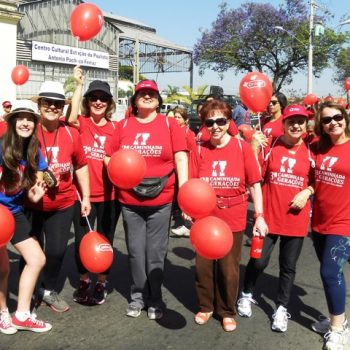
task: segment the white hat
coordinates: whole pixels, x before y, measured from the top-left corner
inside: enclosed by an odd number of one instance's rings
[[[65,102],[65,104],[69,104],[71,100],[66,100],[63,86],[60,82],[54,81],[46,81],[44,82],[43,82],[40,88],[39,95],[37,96],[32,97],[32,101],[36,103],[38,103],[39,98],[47,98],[53,100],[61,100]]]
[[[19,113],[29,113],[33,115],[38,118],[40,117],[38,113],[35,112],[36,108],[32,101],[28,100],[16,100],[13,105],[11,112],[6,115],[5,116],[6,121],[7,120],[13,116]]]

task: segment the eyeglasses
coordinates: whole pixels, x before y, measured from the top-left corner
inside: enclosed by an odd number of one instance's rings
[[[142,90],[137,92],[137,95],[140,96],[147,96],[147,95],[152,98],[158,97],[158,93],[157,92],[153,90],[144,89]]]
[[[226,118],[222,117],[223,118],[211,119],[206,119],[204,122],[205,126],[208,127],[213,127],[215,123],[218,126],[225,126],[227,124],[228,120]]]
[[[302,124],[306,123],[307,118],[305,117],[301,117],[303,118],[287,118],[286,121],[287,125],[292,126],[296,124],[300,125],[304,125]]]
[[[323,117],[321,119],[321,123],[325,125],[331,123],[332,119],[333,120],[337,122],[339,122],[343,120],[344,118],[345,117],[341,114],[337,114],[333,116],[329,116]]]
[[[111,98],[107,95],[89,95],[89,101],[94,102],[96,102],[98,99],[100,102],[104,102],[104,103],[109,101],[110,99]]]
[[[58,109],[62,109],[64,106],[65,102],[61,100],[53,100],[45,98],[42,98],[40,101],[40,105],[44,106],[45,107],[49,107],[53,105]]]
[[[280,102],[277,100],[272,100],[268,103],[271,104],[274,106]]]

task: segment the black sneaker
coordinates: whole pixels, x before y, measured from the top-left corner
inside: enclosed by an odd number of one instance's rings
[[[84,304],[88,303],[89,299],[89,294],[91,285],[91,281],[87,282],[83,280],[80,280],[79,286],[77,290],[74,291],[73,296],[73,300],[78,303]]]
[[[106,299],[107,295],[107,292],[104,285],[102,283],[98,282],[97,282],[95,286],[92,298],[92,303],[95,304],[100,305],[104,303]]]

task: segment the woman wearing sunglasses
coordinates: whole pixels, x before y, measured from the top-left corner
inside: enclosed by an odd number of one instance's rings
[[[247,186],[252,197],[255,213],[254,230],[263,235],[268,231],[263,215],[262,196],[260,184],[261,178],[258,164],[249,144],[241,140],[231,136],[228,132],[232,114],[230,105],[223,101],[213,100],[205,103],[202,108],[200,114],[203,123],[210,136],[210,140],[204,143],[198,148],[198,152],[193,154],[195,158],[191,161],[191,175],[206,180],[215,190],[217,197],[217,207],[210,215],[223,219],[230,226],[234,239],[234,243],[229,253],[222,258],[215,261],[196,255],[196,288],[199,305],[199,311],[195,316],[195,322],[200,325],[206,324],[215,311],[222,323],[223,329],[228,332],[236,330],[236,322],[234,318],[236,313],[235,306],[239,284],[239,267],[243,235],[246,226],[248,202]],[[214,274],[215,266],[217,273]]]
[[[264,215],[269,228],[269,234],[264,237],[262,253],[260,259],[250,258],[246,268],[244,284],[238,304],[238,314],[243,317],[252,317],[252,304],[257,302],[252,298],[256,282],[268,264],[273,250],[278,241],[280,246],[279,255],[279,281],[275,312],[272,316],[272,330],[280,332],[286,332],[290,315],[287,311],[296,272],[296,266],[302,247],[304,238],[307,234],[310,214],[310,204],[308,200],[313,192],[313,187],[308,187],[312,161],[310,152],[302,137],[306,130],[308,115],[307,110],[299,105],[291,105],[285,108],[281,118],[284,131],[283,135],[274,139],[264,136],[266,145],[263,152],[257,154],[260,162],[264,181],[262,188],[264,202]]]
[[[345,315],[346,293],[346,285],[343,270],[350,257],[350,169],[349,165],[350,143],[350,121],[348,115],[343,107],[333,102],[322,103],[316,116],[316,132],[319,138],[315,153],[315,194],[312,220],[313,240],[317,256],[321,264],[320,271],[330,316],[328,320],[314,324],[312,328],[318,332],[327,331],[324,337],[324,349],[342,349],[348,339],[349,331],[348,323]]]
[[[63,114],[64,106],[70,102],[65,97],[62,83],[51,81],[45,81],[41,86],[38,96],[32,98],[38,105],[40,120],[37,130],[37,134],[42,152],[48,164],[49,171],[43,175],[49,187],[42,200],[34,205],[27,203],[32,210],[32,221],[33,231],[37,236],[43,247],[46,257],[46,264],[43,270],[42,284],[38,294],[38,301],[42,301],[56,312],[66,312],[69,308],[68,303],[59,296],[57,283],[67,246],[74,213],[74,206],[76,195],[76,187],[73,183],[73,173],[76,178],[77,185],[82,192],[82,215],[88,215],[90,211],[89,177],[86,159],[79,134],[77,130],[64,124],[60,119]]]
[[[92,228],[97,220],[97,231],[107,237],[112,246],[113,244],[115,229],[120,213],[120,205],[116,200],[115,189],[110,181],[103,163],[106,142],[111,138],[116,128],[116,124],[110,119],[116,108],[108,83],[98,80],[91,81],[81,101],[85,78],[82,68],[76,65],[74,72],[76,87],[71,104],[72,108],[68,119],[68,123],[79,130],[88,165],[90,180],[90,190],[91,212],[88,218]],[[86,217],[81,217],[81,205],[78,197],[74,219],[75,245],[75,258],[80,276],[79,288],[73,293],[73,300],[83,304],[87,303],[99,305],[104,303],[107,295],[106,286],[109,269],[98,275],[96,284],[92,291],[92,282],[86,269],[81,262],[79,251],[80,242],[85,234],[90,230]],[[81,108],[81,115],[77,114]]]
[[[130,300],[126,312],[127,316],[136,318],[140,316],[143,309],[147,308],[147,315],[150,320],[160,319],[163,315],[164,303],[162,296],[162,289],[165,261],[168,244],[168,235],[175,183],[180,187],[188,178],[188,168],[187,147],[184,130],[180,127],[173,118],[168,118],[158,112],[163,103],[157,84],[152,80],[142,80],[136,85],[134,94],[130,100],[132,108],[132,115],[128,118],[119,122],[111,142],[106,147],[106,155],[105,162],[107,166],[112,154],[119,149],[134,149],[144,157],[147,166],[146,177],[149,181],[155,179],[156,186],[162,190],[152,194],[140,191],[134,188],[129,190],[119,189],[118,196],[121,204],[123,220],[128,252],[128,257],[132,280],[130,291]],[[163,179],[161,187],[157,185],[159,178]]]
[[[267,116],[261,120],[261,127],[264,134],[268,137],[276,138],[277,137],[283,135],[282,116],[284,109],[288,103],[286,96],[282,92],[277,92],[272,95],[267,111]]]

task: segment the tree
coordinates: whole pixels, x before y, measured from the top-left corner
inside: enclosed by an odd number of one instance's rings
[[[133,67],[131,66],[119,65],[119,79],[123,80],[127,80],[133,82]],[[139,74],[139,80],[147,79],[143,76],[144,75]]]
[[[233,68],[236,72],[245,72],[258,71],[263,72],[270,77],[275,91],[279,91],[283,85],[289,85],[292,81],[294,73],[305,72],[308,66],[308,55],[309,23],[307,5],[301,0],[285,0],[277,9],[269,3],[264,4],[248,2],[236,9],[229,9],[226,3],[222,4],[218,16],[211,29],[203,31],[201,37],[195,45],[193,54],[194,62],[199,65],[201,74],[208,68],[221,73]],[[338,54],[346,38],[344,34],[337,34],[334,30],[326,28],[323,36],[314,36],[314,69],[313,74],[317,77]],[[327,14],[317,18],[318,21],[325,21]],[[276,30],[276,26],[284,27],[285,31]]]
[[[335,76],[334,77],[334,81],[343,87],[344,82],[346,78],[350,76],[350,47],[346,48],[343,48],[339,54],[335,62],[336,70]]]
[[[71,98],[76,88],[76,85],[75,80],[73,76],[68,76],[64,83],[64,87],[65,95],[69,98]]]
[[[189,106],[192,102],[192,101],[201,97],[205,95],[205,90],[207,89],[208,85],[203,85],[198,87],[196,91],[192,89],[188,86],[183,86],[183,88],[187,93],[186,95],[179,92],[179,88],[175,87],[172,87],[168,85],[168,92],[170,91],[169,88],[171,87],[172,94],[168,93],[168,97],[166,98],[165,102],[170,103],[178,103]]]

